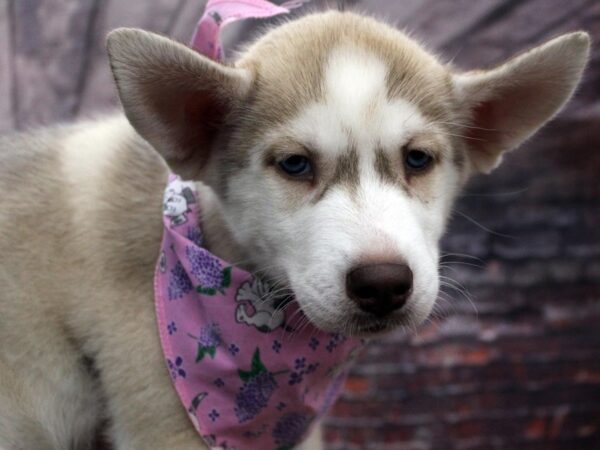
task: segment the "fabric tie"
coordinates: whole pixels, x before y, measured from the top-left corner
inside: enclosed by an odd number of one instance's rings
[[[209,0],[205,8],[205,12],[198,23],[190,43],[191,47],[200,53],[210,58],[218,61],[223,60],[224,56],[219,34],[223,28],[229,24],[246,18],[265,18],[291,12],[290,10],[301,6],[309,0],[296,0],[288,1],[280,5],[276,5],[268,1],[262,0]]]

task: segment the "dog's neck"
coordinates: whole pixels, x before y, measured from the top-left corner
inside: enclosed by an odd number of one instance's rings
[[[247,256],[242,248],[236,240],[223,216],[223,212],[218,199],[213,190],[208,186],[201,182],[196,182],[201,212],[201,224],[205,245],[209,251],[222,259],[245,269],[249,269]]]
[[[136,273],[143,279],[154,270],[163,232],[162,219],[163,194],[166,188],[169,169],[163,157],[132,128],[124,116],[114,115],[85,126],[77,126],[64,144],[65,150],[63,155],[65,176],[73,187],[70,204],[78,206],[73,213],[74,226],[82,230],[75,243],[79,252],[89,248],[95,258],[104,258],[104,264],[113,271],[113,276]],[[202,230],[207,249],[222,259],[241,266],[246,262],[242,248],[235,240],[223,216],[219,201],[211,188],[196,179],[201,217]],[[98,247],[92,247],[88,236],[103,226],[107,227],[106,233],[111,239],[102,241]],[[107,215],[99,205],[112,205],[111,214]],[[94,201],[89,201],[87,194],[91,192],[97,197]]]

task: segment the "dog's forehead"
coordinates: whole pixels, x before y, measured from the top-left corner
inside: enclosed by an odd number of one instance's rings
[[[386,63],[375,54],[353,47],[339,47],[331,52],[323,71],[322,92],[321,98],[308,104],[299,110],[297,115],[284,126],[294,134],[297,139],[315,149],[323,151],[344,151],[351,147],[362,149],[379,149],[397,145],[412,131],[426,126],[426,121],[417,104],[398,98],[390,98]]]
[[[368,105],[368,100],[384,99],[401,100],[420,109],[423,115],[432,120],[448,120],[452,94],[450,73],[437,60],[404,34],[382,23],[369,18],[347,13],[330,12],[306,17],[286,24],[270,32],[248,49],[237,64],[251,69],[255,75],[255,94],[253,98],[254,111],[265,122],[282,123],[297,115],[311,104],[323,103],[335,96],[343,101],[339,105],[354,109],[358,106]]]

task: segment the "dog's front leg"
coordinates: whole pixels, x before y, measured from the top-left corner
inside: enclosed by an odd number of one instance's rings
[[[157,331],[151,292],[140,295],[139,289],[137,293],[121,291],[113,298],[121,300],[113,304],[115,308],[111,314],[98,312],[97,330],[100,346],[97,350],[96,363],[100,373],[104,393],[106,397],[109,426],[108,438],[115,450],[203,450],[207,449],[193,426],[178,398],[165,365]]]

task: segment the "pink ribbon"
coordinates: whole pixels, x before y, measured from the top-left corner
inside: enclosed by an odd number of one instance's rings
[[[287,13],[311,0],[291,0],[278,5],[265,0],[209,0],[205,8],[204,14],[199,21],[190,43],[191,47],[200,53],[214,60],[223,60],[223,51],[220,39],[220,33],[222,28],[231,23],[248,18],[265,18]]]

